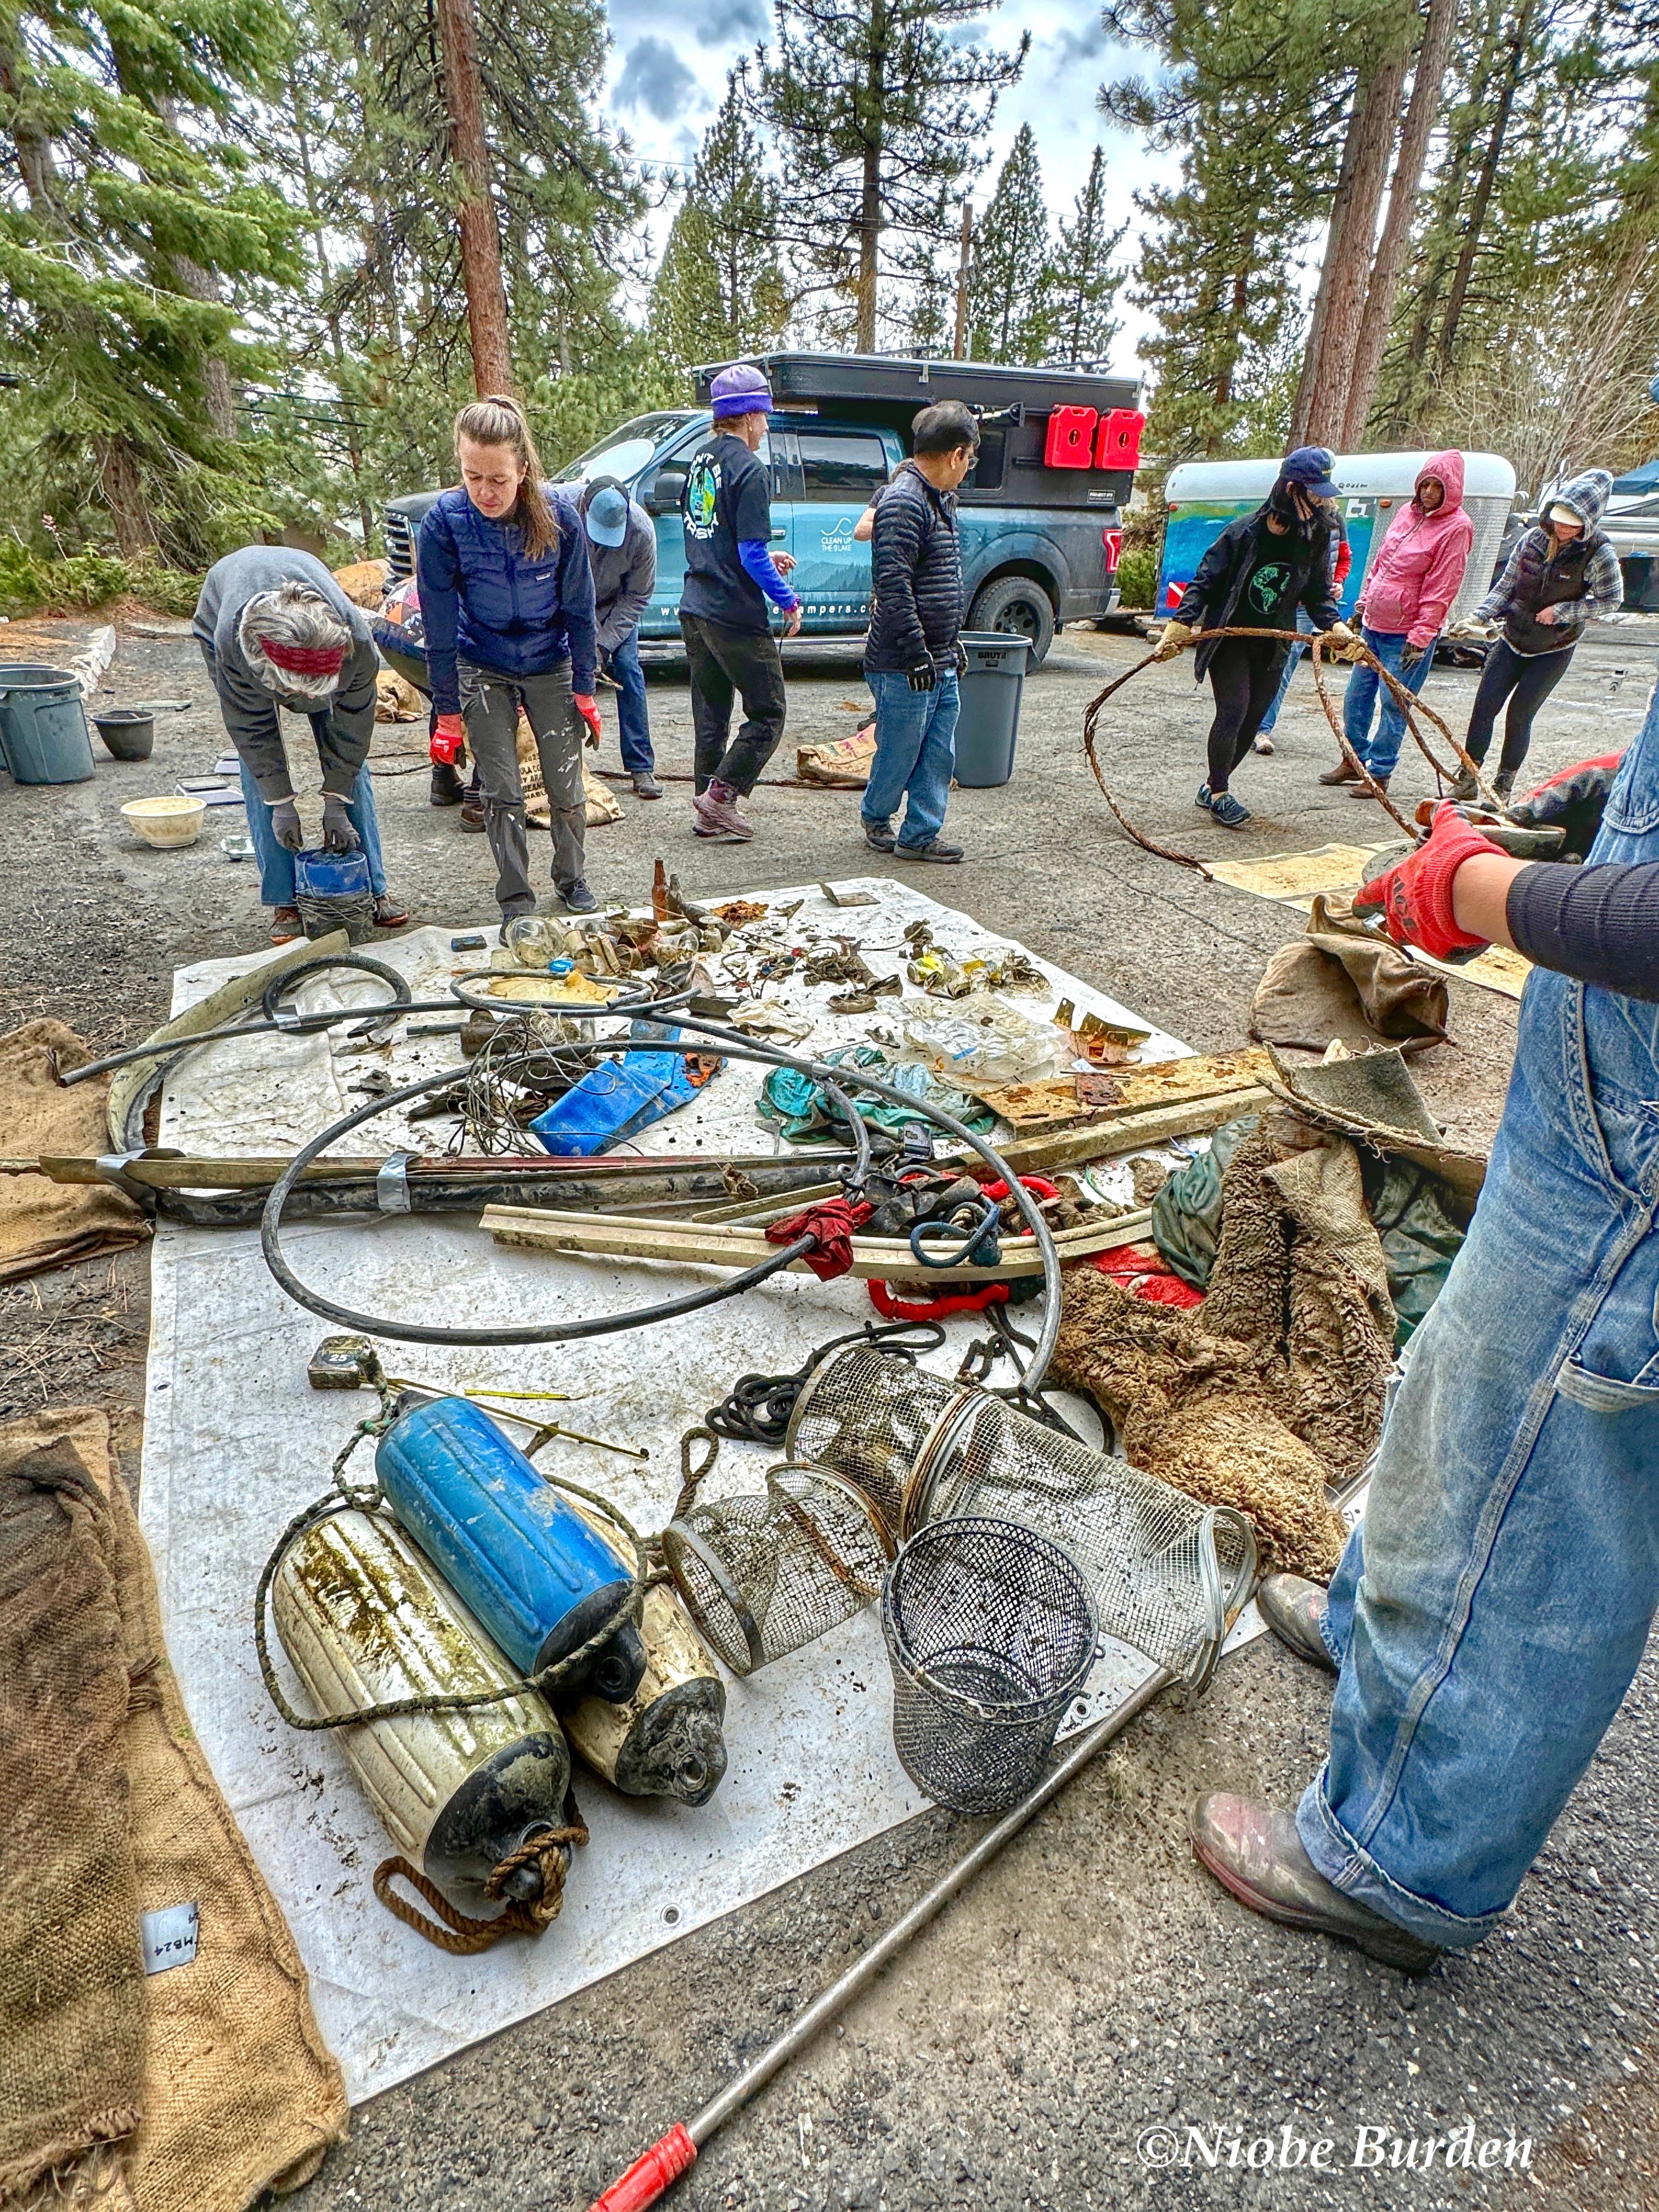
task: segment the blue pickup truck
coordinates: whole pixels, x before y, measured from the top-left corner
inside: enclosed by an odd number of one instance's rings
[[[870,550],[853,535],[859,516],[906,456],[909,421],[929,401],[958,398],[975,409],[982,427],[980,459],[959,498],[969,629],[1020,633],[1031,641],[1030,665],[1046,656],[1058,623],[1100,617],[1116,607],[1121,511],[1133,484],[1141,421],[1134,383],[1082,372],[892,360],[885,357],[780,353],[759,357],[775,399],[763,456],[772,471],[774,547],[795,556],[792,582],[804,601],[804,635],[859,637],[868,625]],[[708,429],[707,404],[645,414],[623,423],[565,468],[556,480],[574,484],[602,474],[619,480],[654,519],[658,545],[657,591],[641,625],[642,642],[678,641],[678,602],[684,566],[680,501],[690,459]],[[413,535],[435,491],[393,500],[384,513],[387,555],[394,582],[412,568]],[[699,398],[720,365],[696,371]]]

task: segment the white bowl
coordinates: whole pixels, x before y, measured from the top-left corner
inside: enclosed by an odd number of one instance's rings
[[[195,843],[201,833],[207,810],[204,800],[180,794],[166,794],[125,802],[119,811],[130,828],[146,843],[155,848],[177,848]]]

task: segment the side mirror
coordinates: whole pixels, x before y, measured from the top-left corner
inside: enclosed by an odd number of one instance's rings
[[[678,512],[687,478],[687,471],[681,468],[664,467],[659,471],[643,491],[641,502],[650,514],[656,515]]]

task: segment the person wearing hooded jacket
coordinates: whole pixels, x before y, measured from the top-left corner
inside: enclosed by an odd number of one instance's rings
[[[597,646],[600,668],[617,685],[620,748],[623,768],[631,778],[636,798],[652,801],[662,798],[662,787],[655,775],[645,680],[639,653],[639,628],[655,587],[657,561],[655,531],[649,515],[615,478],[600,476],[586,483],[577,502],[583,519],[594,590]]]
[[[1622,576],[1613,545],[1598,526],[1613,485],[1608,471],[1591,469],[1572,479],[1551,496],[1535,525],[1520,538],[1499,580],[1475,611],[1474,620],[1502,622],[1502,634],[1488,651],[1465,739],[1465,750],[1478,765],[1486,760],[1497,714],[1508,700],[1503,747],[1492,789],[1506,799],[1527,754],[1536,711],[1565,675],[1586,623],[1619,611],[1623,597]],[[1477,796],[1476,779],[1467,772],[1452,786],[1450,797],[1461,803]]]
[[[1352,645],[1352,634],[1342,622],[1333,586],[1329,522],[1319,502],[1339,496],[1329,474],[1334,458],[1325,448],[1304,447],[1286,456],[1267,499],[1259,509],[1228,526],[1210,546],[1159,641],[1155,658],[1173,658],[1194,634],[1234,627],[1291,631],[1297,606],[1304,607],[1317,632],[1329,632],[1340,646]],[[1203,638],[1194,651],[1195,681],[1209,675],[1216,708],[1208,738],[1208,775],[1194,801],[1224,827],[1239,829],[1252,817],[1229,790],[1231,775],[1250,750],[1256,731],[1277,690],[1289,643],[1278,638]]]
[[[1363,642],[1412,693],[1419,694],[1433,662],[1435,644],[1462,585],[1473,544],[1474,523],[1463,505],[1464,464],[1461,452],[1447,451],[1432,455],[1417,477],[1413,499],[1396,512],[1370,566],[1358,610]],[[1361,664],[1350,675],[1343,709],[1346,742],[1377,784],[1385,789],[1398,760],[1406,727],[1402,709],[1373,668]],[[1346,757],[1319,779],[1326,785],[1352,784],[1354,797],[1370,799],[1373,793]],[[1379,690],[1382,695],[1380,725],[1372,734]]]

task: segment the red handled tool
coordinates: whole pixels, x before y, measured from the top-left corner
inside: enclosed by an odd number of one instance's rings
[[[750,2064],[688,2122],[676,2124],[590,2206],[589,2212],[640,2212],[657,2203],[690,2167],[706,2142],[860,1992],[926,1924],[1106,1746],[1166,1688],[1175,1677],[1158,1669],[1106,1716],[1080,1735],[1029,1796],[988,1831],[970,1850]]]

